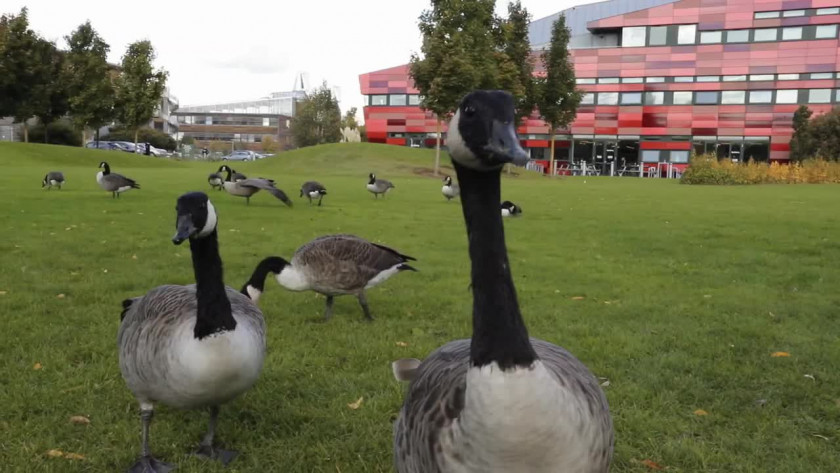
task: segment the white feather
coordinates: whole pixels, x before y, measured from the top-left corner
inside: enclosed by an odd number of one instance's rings
[[[121,186],[123,187],[119,187],[116,191],[117,193],[121,193],[129,190],[133,188],[130,186]]]
[[[207,218],[205,224],[201,230],[197,235],[200,239],[211,234],[216,227],[217,223],[217,216],[216,211],[212,203],[208,199],[207,204]]]
[[[250,299],[256,304],[257,303],[258,303],[260,296],[261,298],[262,291],[249,284],[249,285],[246,286],[246,290]]]
[[[102,179],[104,175],[102,171],[101,171],[97,173],[96,176],[97,183],[101,183]]]
[[[275,276],[278,283],[282,286],[293,291],[302,291],[310,289],[310,285],[306,277],[296,268],[291,265],[285,265],[280,273]]]
[[[400,263],[379,273],[366,284],[365,289],[371,288],[385,281],[389,278],[395,274],[399,272],[398,267],[404,263]]]
[[[512,214],[511,213],[507,208],[502,208],[501,211],[501,215],[504,217],[508,217]]]
[[[316,198],[320,196],[320,195],[319,191],[311,191],[308,193],[311,198]]]
[[[458,109],[450,121],[448,128],[446,140],[446,145],[452,158],[462,165],[475,169],[482,169],[481,163],[471,150],[467,146],[459,132],[460,109]]]

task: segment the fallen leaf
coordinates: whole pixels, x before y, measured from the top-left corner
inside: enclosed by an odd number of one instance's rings
[[[77,460],[84,460],[85,456],[80,454],[74,453],[66,453],[64,457],[68,459]]]
[[[767,404],[767,400],[765,399],[759,399],[755,401],[756,405],[757,405],[760,407],[762,407]]]
[[[6,295],[7,293],[7,291],[3,290],[4,291],[0,291],[0,295]]]
[[[36,362],[33,366],[33,370],[41,370],[42,368],[42,364],[38,362]]]
[[[73,276],[77,276],[81,273],[77,272],[71,272],[70,275]]]
[[[90,419],[84,416],[73,416],[69,419],[71,423],[79,425],[90,425]]]
[[[641,463],[649,468],[656,470],[663,470],[666,468],[648,459],[644,459]]]
[[[138,258],[136,254],[135,254],[130,257],[134,260],[137,260]]]
[[[790,353],[786,352],[779,351],[771,354],[771,357],[789,357],[791,356]]]
[[[711,298],[712,296],[708,294],[703,295],[704,298]]]
[[[815,382],[816,381],[814,376],[810,374],[805,374],[804,377],[810,379]]]
[[[71,230],[71,227],[66,227],[65,230],[67,231]]]
[[[408,343],[400,341],[397,341],[396,344],[396,346],[403,347],[407,347],[408,345]]]
[[[583,300],[586,298],[583,296],[575,296],[571,297],[571,300],[580,301],[578,300]]]
[[[698,409],[694,411],[694,414],[697,416],[707,416],[708,414],[708,412],[702,409]]]
[[[363,397],[360,397],[358,400],[352,403],[347,404],[347,405],[350,409],[355,410],[359,409],[361,406],[363,401]]]
[[[55,458],[64,456],[64,452],[60,450],[55,449],[51,449],[46,452],[47,456]]]
[[[829,438],[825,436],[818,434],[812,434],[812,436],[822,439],[826,441],[829,441]]]
[[[610,382],[608,379],[600,384],[601,387],[606,387],[610,386]]]
[[[56,296],[59,299],[64,299],[66,297],[65,294],[61,293]]]
[[[108,273],[108,270],[107,269],[103,269],[103,273]]]

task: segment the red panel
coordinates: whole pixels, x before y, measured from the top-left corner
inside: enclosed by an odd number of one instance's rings
[[[390,145],[394,145],[405,146],[406,144],[406,139],[404,138],[386,138],[386,143]]]
[[[640,144],[640,149],[667,150],[691,150],[691,142],[671,142],[649,141],[642,141]]]

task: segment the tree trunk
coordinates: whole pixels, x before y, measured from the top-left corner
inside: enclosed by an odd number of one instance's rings
[[[44,138],[44,142],[45,144],[49,144],[49,134],[48,127],[49,123],[44,123],[44,134],[45,134]]]
[[[440,158],[441,136],[442,121],[440,117],[437,118],[436,139],[436,150],[434,171],[434,175],[437,176],[439,175]]]
[[[26,143],[30,142],[28,140],[28,125],[26,121],[26,119],[23,123],[24,137],[24,142]]]
[[[550,138],[550,173],[551,177],[555,177],[555,136],[554,129],[552,126],[549,132]]]

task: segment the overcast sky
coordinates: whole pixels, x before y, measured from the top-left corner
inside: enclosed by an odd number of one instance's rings
[[[431,5],[428,0],[316,0],[288,1],[270,0],[208,1],[148,0],[128,3],[100,0],[3,0],[0,4],[3,13],[16,12],[24,6],[29,8],[31,28],[66,49],[64,37],[87,19],[111,47],[110,62],[119,63],[128,43],[149,38],[157,52],[156,65],[169,72],[169,86],[182,105],[196,105],[256,99],[271,92],[290,90],[298,73],[307,72],[313,88],[323,80],[340,88],[342,110],[357,106],[361,117],[362,96],[359,91],[358,74],[404,64],[421,45],[416,18]],[[572,6],[591,3],[595,0],[521,0],[535,20]],[[497,13],[506,14],[507,0],[498,0]]]

